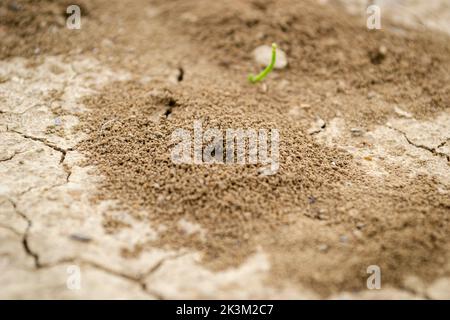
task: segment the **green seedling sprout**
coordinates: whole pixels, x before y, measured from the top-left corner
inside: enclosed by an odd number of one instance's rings
[[[274,43],[272,43],[272,57],[271,62],[262,72],[255,76],[251,74],[248,76],[248,80],[253,84],[262,80],[271,72],[275,65],[276,59],[276,53],[277,45]]]

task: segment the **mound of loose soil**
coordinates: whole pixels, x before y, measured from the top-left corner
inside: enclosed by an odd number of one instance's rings
[[[425,277],[432,277],[442,272],[433,267],[443,263],[448,233],[448,198],[436,194],[433,182],[426,179],[397,182],[388,180],[382,185],[361,173],[352,163],[350,156],[340,151],[317,145],[296,123],[281,113],[278,107],[263,96],[259,99],[237,87],[227,86],[226,90],[210,86],[204,90],[187,86],[168,89],[131,82],[118,84],[105,88],[104,92],[85,101],[93,112],[85,115],[86,129],[92,134],[80,147],[89,155],[89,161],[101,169],[106,178],[102,195],[119,199],[137,214],[149,215],[153,221],[167,228],[156,242],[143,244],[144,248],[148,246],[192,247],[205,253],[205,263],[216,269],[238,264],[260,246],[273,256],[273,279],[275,283],[296,279],[302,284],[306,283],[325,294],[344,289],[360,288],[365,276],[365,268],[377,261],[387,273],[383,281],[398,283],[411,269]],[[178,128],[192,130],[193,120],[203,120],[203,128],[280,128],[280,171],[274,176],[260,176],[257,165],[176,165],[171,160],[171,133]],[[179,225],[181,220],[199,224],[205,233],[186,234]]]
[[[85,104],[95,107],[95,112],[85,115],[90,125],[91,138],[83,143],[84,149],[92,155],[91,160],[107,171],[107,188],[126,203],[131,203],[140,209],[150,210],[152,217],[170,227],[163,237],[186,246],[194,245],[206,251],[211,261],[218,265],[225,263],[237,263],[255,249],[255,236],[267,232],[273,232],[276,227],[288,224],[304,214],[316,215],[318,209],[310,206],[311,201],[324,192],[332,194],[335,187],[349,179],[349,156],[341,152],[320,147],[295,124],[285,117],[276,105],[265,99],[257,99],[237,88],[227,87],[227,91],[211,87],[199,90],[187,87],[170,89],[128,83],[114,85],[103,94],[90,98]],[[230,165],[222,164],[200,165],[175,165],[171,159],[171,133],[182,127],[191,131],[195,120],[202,120],[204,132],[209,128],[218,128],[225,133],[226,128],[263,129],[280,128],[280,171],[272,176],[264,176],[260,174],[261,165]],[[208,231],[204,242],[181,235],[175,228],[181,218],[198,223]]]

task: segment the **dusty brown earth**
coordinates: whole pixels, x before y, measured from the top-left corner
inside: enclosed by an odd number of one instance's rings
[[[67,1],[6,1],[0,5],[0,177],[0,298],[230,298],[357,299],[361,298],[450,299],[450,44],[449,5],[444,1],[378,2],[382,10],[382,30],[366,30],[366,1],[299,1],[295,0],[213,1],[78,1],[82,14],[80,31],[65,28]],[[204,128],[277,128],[280,132],[280,170],[272,176],[261,175],[261,165],[181,165],[171,162],[171,133],[178,128],[191,129],[195,120],[202,120]],[[287,54],[288,67],[274,70],[264,82],[251,86],[246,75],[261,68],[251,54],[256,47],[274,42]],[[382,289],[367,290],[367,266],[380,266]],[[73,269],[80,270],[80,288],[72,288]]]

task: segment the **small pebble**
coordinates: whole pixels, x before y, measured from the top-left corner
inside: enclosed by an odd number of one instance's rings
[[[309,204],[314,204],[316,202],[316,198],[313,196],[309,196],[308,198]]]
[[[386,47],[384,46],[380,46],[377,50],[370,52],[370,58],[372,63],[375,64],[379,64],[383,62],[383,61],[386,57],[388,51]]]
[[[351,133],[354,137],[358,137],[363,135],[364,131],[363,129],[357,128],[351,128]]]
[[[372,91],[369,91],[367,95],[368,100],[369,99],[373,99],[372,98],[376,97],[376,93]]]
[[[357,228],[360,229],[364,228],[365,224],[361,222],[358,222],[356,225]]]
[[[356,238],[361,239],[363,238],[363,233],[359,230],[353,230],[353,234]]]
[[[80,234],[71,234],[70,236],[70,240],[71,238],[72,240],[86,243],[91,241],[92,239],[90,237]]]
[[[16,12],[20,10],[21,10],[21,6],[15,1],[13,1],[8,4],[8,9],[12,11]]]
[[[317,118],[317,119],[310,127],[307,132],[310,136],[311,135],[318,133],[323,130],[326,126],[326,122],[323,119],[319,118]]]
[[[339,238],[340,242],[343,243],[347,243],[348,241],[348,237],[345,235],[341,235]]]
[[[407,118],[411,118],[413,117],[411,113],[408,112],[403,110],[396,106],[394,109],[394,112],[401,117]]]

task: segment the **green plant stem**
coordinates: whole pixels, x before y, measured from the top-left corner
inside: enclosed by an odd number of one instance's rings
[[[272,43],[272,57],[271,62],[262,72],[255,76],[250,74],[248,77],[248,79],[251,83],[255,83],[260,81],[262,80],[271,72],[275,65],[276,59],[276,51],[277,45],[274,43]]]

